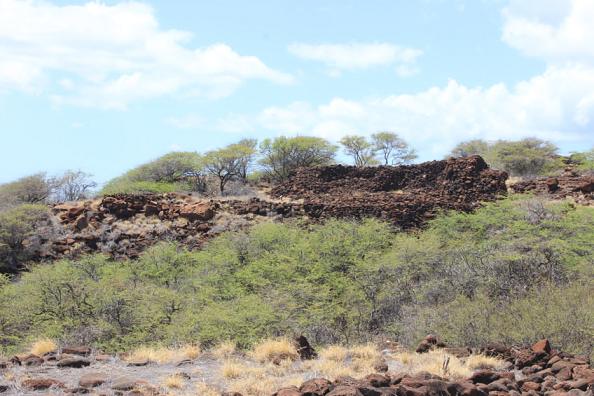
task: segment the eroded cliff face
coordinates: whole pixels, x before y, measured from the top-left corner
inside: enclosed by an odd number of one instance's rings
[[[244,229],[259,222],[299,217],[317,221],[329,218],[379,218],[390,222],[400,229],[418,228],[442,210],[472,211],[484,201],[491,201],[506,193],[507,173],[490,169],[479,156],[430,162],[417,165],[393,167],[388,166],[361,168],[340,165],[300,170],[287,181],[273,188],[270,194],[240,199],[207,199],[181,194],[113,195],[90,201],[61,204],[51,207],[53,218],[50,224],[43,225],[31,246],[36,249],[35,260],[52,260],[64,257],[75,257],[85,253],[100,252],[116,257],[136,257],[144,250],[160,241],[176,241],[192,249],[200,247],[206,240],[222,232]]]
[[[275,197],[289,197],[293,199],[302,199],[305,212],[310,216],[316,218],[326,218],[330,217],[349,218],[377,217],[391,222],[404,229],[419,227],[441,210],[470,211],[479,206],[481,201],[491,201],[506,193],[506,185],[507,173],[491,169],[480,156],[469,157],[428,162],[422,164],[396,167],[386,166],[361,168],[339,165],[319,168],[301,169],[286,182],[275,187],[270,194]]]

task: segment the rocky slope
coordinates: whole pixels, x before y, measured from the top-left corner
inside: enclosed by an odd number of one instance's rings
[[[479,156],[394,167],[387,166],[360,168],[340,165],[300,170],[287,181],[273,188],[270,194],[256,198],[208,200],[189,195],[175,194],[114,195],[91,201],[60,204],[51,208],[53,217],[49,223],[39,227],[39,232],[26,245],[34,251],[33,258],[38,261],[52,260],[62,257],[76,257],[83,253],[102,252],[115,257],[136,257],[147,247],[164,240],[177,241],[190,248],[199,247],[207,239],[222,232],[241,229],[265,220],[279,220],[295,217],[303,217],[313,220],[328,218],[353,218],[374,217],[386,220],[403,229],[419,227],[442,210],[471,211],[485,201],[491,201],[506,193],[506,173],[490,169]]]

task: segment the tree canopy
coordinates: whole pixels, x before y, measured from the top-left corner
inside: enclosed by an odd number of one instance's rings
[[[260,152],[261,158],[259,162],[267,176],[276,181],[286,180],[290,174],[300,167],[308,167],[328,165],[333,163],[337,147],[326,140],[322,138],[302,136],[292,137],[282,136],[274,139],[265,139],[260,145]]]

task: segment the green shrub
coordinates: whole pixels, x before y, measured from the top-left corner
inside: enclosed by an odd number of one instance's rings
[[[333,220],[314,225],[299,222],[258,224],[246,232],[229,232],[210,241],[202,250],[192,252],[174,243],[161,243],[147,250],[139,259],[114,262],[101,254],[34,267],[16,283],[0,282],[0,346],[14,352],[36,336],[49,336],[70,342],[91,343],[108,351],[122,351],[141,344],[199,342],[208,346],[229,338],[245,348],[264,337],[295,333],[306,334],[314,343],[367,341],[380,337],[390,337],[412,347],[426,333],[435,332],[452,344],[479,346],[488,341],[526,343],[545,336],[568,351],[589,353],[593,315],[591,293],[594,274],[594,208],[539,201],[532,197],[513,197],[483,206],[473,214],[445,213],[432,222],[425,231],[395,234],[389,225],[376,220],[350,221]]]
[[[0,273],[5,272],[14,272],[21,267],[30,259],[36,247],[32,240],[26,246],[25,241],[36,234],[39,230],[37,228],[43,221],[47,222],[49,218],[49,211],[44,205],[24,204],[7,210],[0,213]]]

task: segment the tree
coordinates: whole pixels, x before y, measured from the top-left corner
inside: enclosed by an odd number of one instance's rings
[[[557,154],[558,149],[553,143],[535,138],[526,138],[516,141],[499,140],[494,142],[489,142],[481,140],[474,140],[460,143],[452,150],[451,155],[456,156],[463,157],[471,155],[480,155],[492,167],[499,169],[504,170],[513,176],[526,176],[544,174],[562,167],[560,158]]]
[[[272,179],[276,181],[282,181],[287,179],[292,172],[301,167],[308,167],[328,165],[333,162],[337,147],[326,140],[322,138],[302,136],[290,137],[281,136],[273,140],[269,139],[265,139],[260,145],[260,151],[262,158],[260,161],[265,173]]]
[[[514,176],[525,176],[542,174],[552,170],[554,167],[559,166],[557,153],[558,149],[553,143],[535,138],[526,138],[519,141],[498,141],[494,146],[498,166]]]
[[[24,204],[8,210],[0,212],[0,272],[14,272],[22,266],[23,262],[29,259],[29,253],[24,243],[26,239],[36,233],[40,222],[49,217],[48,209],[42,205],[28,204]]]
[[[219,188],[221,195],[223,195],[225,186],[229,181],[236,177],[240,177],[241,175],[242,168],[245,152],[234,145],[232,145],[206,153],[204,159],[205,169],[219,180]]]
[[[450,155],[454,157],[467,157],[473,155],[481,155],[487,161],[486,155],[491,149],[491,145],[490,143],[480,139],[472,140],[460,143],[453,148]]]
[[[346,154],[352,156],[355,166],[362,167],[375,164],[376,161],[374,157],[375,153],[374,147],[372,143],[368,142],[366,138],[362,136],[350,135],[346,135],[340,141],[340,143],[343,147]]]
[[[52,193],[54,185],[52,180],[47,177],[45,173],[38,173],[36,174],[24,177],[12,182],[0,185],[0,200],[2,206],[7,207],[27,203],[46,203],[49,199]]]
[[[158,193],[171,192],[183,190],[199,191],[201,192],[205,190],[206,186],[204,167],[204,160],[201,155],[195,152],[171,152],[150,162],[130,170],[123,175],[113,179],[108,182],[101,191],[101,194],[130,193],[136,193],[149,192]]]
[[[577,169],[582,171],[593,172],[594,170],[594,147],[588,151],[584,152],[572,152],[569,158],[570,163],[577,165]]]
[[[198,153],[192,152],[171,152],[136,169],[137,174],[133,177],[139,180],[147,180],[151,181],[172,183],[186,180],[187,178],[194,177],[201,173],[203,167],[202,158]]]
[[[395,133],[391,132],[379,132],[372,135],[373,146],[375,151],[380,153],[384,163],[384,165],[400,165],[409,163],[418,157],[414,149],[410,148],[407,142]]]
[[[239,157],[239,177],[246,183],[249,170],[253,163],[257,152],[257,139],[242,139],[231,147],[238,152]]]
[[[54,194],[57,201],[74,201],[87,198],[89,190],[96,187],[97,183],[91,180],[92,175],[78,170],[79,171],[68,170],[60,177],[54,178],[55,188]]]

